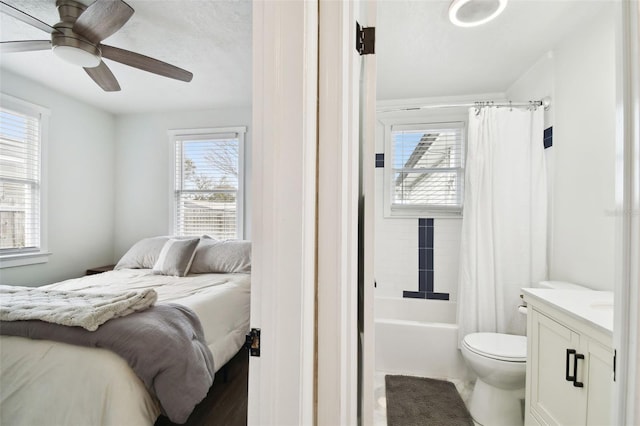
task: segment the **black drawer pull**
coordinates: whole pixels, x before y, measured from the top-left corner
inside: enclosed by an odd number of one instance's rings
[[[574,382],[574,387],[576,378],[575,373],[576,363],[576,359],[574,356],[574,374],[572,377],[569,372],[570,370],[570,356],[572,355],[576,356],[576,350],[572,349],[567,349],[566,352],[566,362],[565,377],[566,381]]]
[[[576,387],[584,387],[584,383],[578,381],[577,378],[577,367],[578,359],[580,359],[584,360],[585,358],[583,354],[576,353],[574,359],[574,367],[573,386]]]

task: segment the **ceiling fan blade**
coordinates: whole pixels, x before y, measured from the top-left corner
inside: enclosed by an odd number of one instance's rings
[[[97,43],[105,39],[117,31],[130,19],[134,12],[134,9],[122,0],[95,0],[78,18],[73,27],[73,31],[93,42]]]
[[[34,17],[4,2],[0,1],[0,12],[13,17],[23,22],[48,33],[60,32],[54,28]]]
[[[119,91],[121,90],[118,82],[115,77],[111,71],[105,63],[101,61],[100,65],[96,67],[92,68],[83,68],[86,72],[103,90],[108,92]]]
[[[126,50],[106,45],[101,45],[102,57],[149,72],[170,78],[188,82],[192,81],[193,74],[190,72],[172,65],[147,56]]]
[[[51,42],[48,40],[27,40],[25,41],[14,41],[0,42],[0,53],[10,53],[19,52],[34,51],[47,50],[51,49]]]

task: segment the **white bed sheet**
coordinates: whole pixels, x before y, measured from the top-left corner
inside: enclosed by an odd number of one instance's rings
[[[160,412],[157,402],[149,394],[143,384],[124,360],[109,350],[75,346],[56,342],[5,336],[0,336],[0,425],[152,425]],[[151,274],[149,270],[124,269],[61,282],[46,287],[57,289],[108,292],[154,287],[158,294],[158,303],[172,302],[184,305],[194,310],[202,323],[206,342],[212,353],[216,372],[242,347],[249,324],[250,276],[246,274],[199,274],[181,278]]]

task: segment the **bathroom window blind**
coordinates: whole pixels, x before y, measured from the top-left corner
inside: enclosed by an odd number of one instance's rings
[[[216,133],[176,135],[174,139],[175,155],[174,234],[184,236],[199,236],[206,234],[217,239],[234,239],[242,237],[242,160],[244,131]]]
[[[6,103],[3,98],[3,105],[0,109],[0,256],[40,251],[41,245],[41,116],[38,112],[26,113],[5,107]]]
[[[462,207],[462,196],[464,176],[464,123],[437,123],[418,125],[393,125],[390,132],[392,159],[388,164],[391,168],[390,191],[391,209],[414,208],[445,211],[460,211]]]

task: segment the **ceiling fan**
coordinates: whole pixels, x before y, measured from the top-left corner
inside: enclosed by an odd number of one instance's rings
[[[0,11],[34,27],[51,34],[51,40],[33,40],[0,42],[0,53],[13,52],[35,51],[52,49],[53,53],[70,63],[83,67],[89,76],[104,90],[109,92],[121,90],[119,84],[112,72],[102,60],[104,58],[159,75],[187,82],[192,80],[193,74],[183,69],[147,56],[130,51],[102,44],[101,41],[118,31],[134,14],[134,9],[122,0],[97,0],[88,6],[73,0],[55,0],[61,21],[51,26],[0,0]]]

